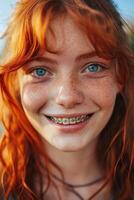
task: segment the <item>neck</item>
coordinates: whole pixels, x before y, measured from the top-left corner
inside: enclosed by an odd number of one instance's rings
[[[76,185],[81,184],[85,184],[91,182],[100,177],[104,175],[103,174],[99,167],[98,163],[96,159],[95,149],[96,145],[94,144],[90,144],[90,147],[87,148],[80,151],[74,152],[64,152],[57,149],[50,145],[51,144],[46,143],[45,145],[46,145],[47,152],[50,158],[63,172],[65,179],[66,182],[72,184]],[[58,177],[62,179],[62,177],[60,173],[52,166],[51,169],[52,174],[54,174]]]

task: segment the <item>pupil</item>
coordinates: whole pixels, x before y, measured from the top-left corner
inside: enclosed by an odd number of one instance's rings
[[[89,68],[89,70],[93,72],[96,71],[97,71],[98,67],[97,65],[91,65]]]
[[[45,70],[43,69],[37,69],[36,72],[38,76],[41,76],[45,74]]]

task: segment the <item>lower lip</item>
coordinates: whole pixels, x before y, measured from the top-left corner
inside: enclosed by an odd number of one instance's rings
[[[53,125],[55,125],[55,127],[59,129],[59,131],[66,133],[71,133],[79,131],[85,127],[88,123],[90,119],[92,116],[92,114],[87,120],[80,123],[71,125],[57,124],[47,118],[49,122]]]

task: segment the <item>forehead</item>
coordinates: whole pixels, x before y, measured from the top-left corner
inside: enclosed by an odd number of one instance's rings
[[[94,51],[94,48],[89,39],[85,33],[74,21],[70,16],[65,16],[62,18],[58,17],[52,21],[50,25],[46,34],[46,38],[47,50],[52,49],[52,51],[58,51],[59,53],[67,51],[70,51],[70,53],[79,52],[80,50],[80,52],[84,50],[85,52],[89,50]]]

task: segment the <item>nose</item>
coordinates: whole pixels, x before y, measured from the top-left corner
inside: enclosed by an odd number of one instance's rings
[[[56,99],[56,103],[64,107],[65,108],[72,108],[77,105],[82,103],[84,99],[84,95],[82,91],[80,90],[78,82],[77,82],[72,79],[70,81],[69,77],[68,79],[64,80],[61,81],[58,87],[58,93]]]

